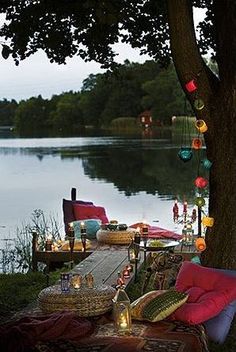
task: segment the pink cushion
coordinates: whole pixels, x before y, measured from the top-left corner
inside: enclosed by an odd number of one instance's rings
[[[105,208],[100,206],[90,205],[73,204],[73,208],[75,217],[76,220],[93,219],[100,219],[102,222],[102,224],[108,223],[109,221],[106,215]]]
[[[179,308],[171,315],[171,319],[179,320],[191,324],[199,324],[219,314],[224,308],[227,305],[232,301],[236,299],[236,277],[230,277],[224,273],[213,269],[200,266],[187,261],[184,261],[182,265],[177,277],[175,287],[179,291],[184,292],[189,294],[189,297],[187,301],[183,306]]]

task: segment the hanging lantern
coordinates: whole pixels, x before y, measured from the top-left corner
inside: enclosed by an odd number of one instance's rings
[[[140,257],[139,244],[136,243],[132,240],[128,248],[128,259],[130,263],[135,263],[135,261],[139,261],[140,259]]]
[[[185,225],[182,231],[182,245],[187,246],[191,246],[193,243],[194,230],[192,229],[192,225],[190,224],[186,224],[188,225]]]
[[[202,159],[201,161],[202,165],[206,168],[204,169],[210,169],[212,165],[212,163],[209,159],[205,158],[206,159]]]
[[[200,176],[196,178],[194,182],[195,186],[199,188],[205,188],[208,184],[208,180]]]
[[[197,90],[197,85],[195,80],[193,79],[191,80],[185,84],[185,87],[188,92],[191,93]]]
[[[214,218],[212,217],[203,217],[202,219],[202,223],[204,227],[212,227],[214,224]]]
[[[195,242],[195,246],[198,251],[203,251],[207,248],[206,247],[205,239],[201,237],[197,238]]]
[[[192,148],[196,150],[201,149],[202,147],[202,142],[200,138],[193,138],[192,143]]]
[[[195,123],[195,126],[198,131],[202,133],[206,132],[208,130],[207,123],[206,125],[205,121],[200,119],[201,120],[197,120]]]
[[[194,106],[196,110],[202,110],[204,107],[205,106],[203,100],[201,99],[196,99],[194,102]]]
[[[201,208],[201,207],[205,205],[205,201],[203,197],[197,197],[195,200],[195,205]]]
[[[122,335],[129,335],[131,332],[132,327],[130,302],[129,298],[123,287],[119,287],[117,292],[113,300],[113,311],[114,323],[115,329],[117,334]]]
[[[189,159],[190,161],[193,155],[192,151],[190,147],[183,147],[179,150],[178,155],[178,156],[180,159],[181,160],[185,162],[189,161]]]

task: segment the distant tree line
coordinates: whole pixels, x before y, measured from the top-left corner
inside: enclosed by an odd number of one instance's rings
[[[81,91],[75,92],[70,91],[57,95],[53,95],[51,99],[43,99],[41,95],[24,100],[18,103],[14,100],[9,101],[4,98],[0,103],[0,126],[12,125],[17,134],[24,136],[31,135],[42,135],[46,132],[50,134],[57,134],[61,132],[65,134],[77,133],[83,131],[86,126],[90,125],[97,128],[110,126],[111,121],[119,117],[132,117],[137,118],[140,113],[145,110],[151,110],[153,119],[161,121],[165,125],[170,124],[172,115],[181,115],[192,112],[190,108],[186,112],[186,107],[184,103],[184,96],[176,75],[173,65],[171,65],[166,69],[161,69],[159,65],[154,61],[147,61],[143,64],[135,63],[130,63],[127,59],[123,65],[119,66],[112,71],[108,71],[102,74],[91,74],[83,81],[83,85]]]

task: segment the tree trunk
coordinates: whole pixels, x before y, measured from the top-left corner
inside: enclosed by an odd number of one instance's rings
[[[179,79],[188,99],[192,105],[196,95],[187,93],[184,87],[186,82],[191,79],[196,79],[198,86],[197,92],[206,105],[201,112],[195,110],[196,117],[204,119],[208,126],[208,131],[204,134],[207,150],[207,158],[214,163],[210,169],[209,184],[209,216],[214,218],[215,222],[213,227],[208,229],[206,235],[206,249],[201,256],[203,265],[220,268],[236,269],[236,159],[236,73],[235,46],[236,40],[234,36],[236,29],[236,22],[231,15],[235,13],[236,5],[234,1],[228,1],[227,6],[221,7],[226,3],[219,0],[215,0],[213,8],[214,14],[214,26],[216,34],[216,52],[218,60],[220,79],[213,75],[203,62],[197,47],[192,16],[191,0],[167,0],[168,6],[168,15],[171,43],[171,50],[173,59]],[[229,51],[232,44],[233,54]],[[230,35],[230,40],[224,39]]]

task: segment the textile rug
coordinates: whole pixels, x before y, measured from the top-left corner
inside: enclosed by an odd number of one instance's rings
[[[137,351],[168,352],[208,352],[207,340],[204,329],[201,325],[194,326],[190,326],[177,322],[162,321],[157,323],[147,323],[135,322],[132,326],[132,334],[129,336],[117,336],[114,332],[114,327],[112,322],[106,322],[102,324],[98,321],[94,332],[89,336],[83,337],[76,341],[63,340],[51,341],[44,343],[38,343],[32,351],[37,352],[86,352],[90,351],[97,352],[133,352]]]

